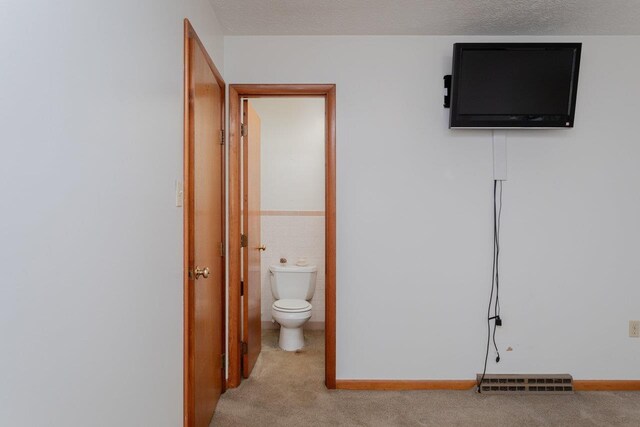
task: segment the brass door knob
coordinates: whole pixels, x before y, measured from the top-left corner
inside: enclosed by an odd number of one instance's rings
[[[201,268],[197,266],[196,266],[194,270],[194,275],[196,280],[201,277],[206,279],[207,278],[208,278],[210,273],[210,269],[207,267]]]
[[[261,245],[260,247],[256,248],[261,251],[266,251],[266,245],[262,244],[264,245]]]

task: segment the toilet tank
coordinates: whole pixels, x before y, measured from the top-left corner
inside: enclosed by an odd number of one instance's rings
[[[283,299],[296,299],[311,300],[314,294],[315,290],[317,271],[317,266],[305,266],[271,265],[269,268],[272,294],[276,300]]]

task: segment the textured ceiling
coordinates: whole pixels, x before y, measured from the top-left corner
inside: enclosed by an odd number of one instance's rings
[[[210,0],[227,34],[232,35],[640,35],[640,0]]]

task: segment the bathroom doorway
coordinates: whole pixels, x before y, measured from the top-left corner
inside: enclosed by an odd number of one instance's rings
[[[249,378],[261,352],[265,351],[261,364],[289,354],[302,354],[324,371],[325,383],[328,388],[335,388],[335,85],[231,85],[230,89],[229,234],[240,239],[230,238],[229,255],[229,344],[228,387],[238,387],[242,377]],[[301,282],[292,288],[285,287],[290,280]]]

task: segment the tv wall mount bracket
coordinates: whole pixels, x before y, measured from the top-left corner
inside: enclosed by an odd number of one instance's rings
[[[446,90],[446,92],[444,96],[444,102],[443,107],[446,108],[450,108],[451,102],[451,91],[452,75],[446,75],[443,77],[444,83],[444,87]]]

